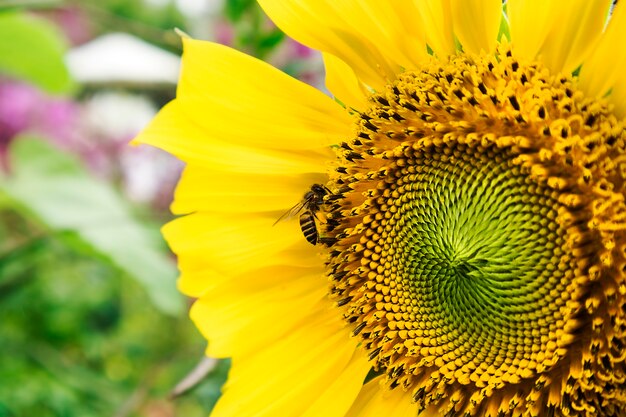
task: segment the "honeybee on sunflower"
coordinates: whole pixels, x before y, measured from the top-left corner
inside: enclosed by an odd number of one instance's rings
[[[211,416],[334,416],[338,417],[423,416],[626,416],[626,135],[624,129],[626,100],[626,6],[605,1],[508,0],[504,8],[500,0],[341,1],[321,0],[258,0],[265,12],[288,35],[323,54],[329,96],[250,56],[215,43],[184,39],[183,67],[177,96],[135,141],[163,148],[187,163],[171,209],[180,217],[164,227],[164,235],[179,258],[181,292],[197,298],[190,315],[208,341],[207,355],[233,358],[228,381]],[[316,183],[328,190],[316,231],[328,244],[310,245],[295,221],[271,225]]]

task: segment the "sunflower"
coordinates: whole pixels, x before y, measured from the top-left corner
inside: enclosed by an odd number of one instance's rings
[[[626,113],[626,11],[608,1],[509,0],[503,8],[501,0],[341,1],[319,0],[258,0],[262,8],[280,28],[295,39],[322,52],[330,97],[245,54],[215,43],[184,39],[183,67],[176,99],[165,107],[136,141],[162,148],[187,162],[171,210],[180,217],[164,227],[163,233],[179,259],[181,291],[196,299],[190,315],[209,342],[207,355],[232,358],[232,369],[212,416],[344,416],[348,417],[413,416],[626,416],[626,135],[623,124]]]

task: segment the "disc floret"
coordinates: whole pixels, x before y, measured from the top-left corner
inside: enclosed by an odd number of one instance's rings
[[[496,56],[459,55],[444,63],[435,60],[419,70],[404,73],[384,91],[371,97],[369,109],[360,115],[355,137],[338,148],[340,164],[329,188],[337,191],[331,202],[332,229],[323,232],[337,241],[330,249],[328,268],[333,294],[374,365],[390,388],[408,390],[422,409],[430,407],[449,415],[545,415],[549,413],[576,415],[613,414],[626,396],[624,355],[626,212],[624,200],[626,168],[624,128],[604,102],[586,98],[570,77],[551,74],[538,63],[521,64],[503,47]]]

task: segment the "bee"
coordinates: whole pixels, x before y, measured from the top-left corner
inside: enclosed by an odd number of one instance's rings
[[[331,191],[325,186],[321,184],[313,184],[310,189],[304,195],[302,200],[276,220],[275,224],[284,219],[293,217],[299,214],[299,221],[301,230],[306,240],[313,245],[321,242],[317,225],[318,218],[317,215],[324,203],[324,196],[331,194]]]

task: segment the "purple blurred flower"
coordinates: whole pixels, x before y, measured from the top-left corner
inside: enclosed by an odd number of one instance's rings
[[[29,124],[30,110],[37,104],[37,99],[32,90],[20,84],[4,83],[0,85],[0,143],[7,143],[18,133],[26,128]]]
[[[34,87],[26,84],[8,81],[0,81],[0,159],[3,170],[8,170],[7,150],[11,142],[20,133],[32,133],[49,138],[57,142],[67,141],[75,134],[73,128],[75,126],[78,114],[78,108],[76,104],[66,99],[50,97]]]
[[[21,83],[0,80],[0,169],[9,171],[8,149],[12,141],[21,134],[33,134],[48,140],[67,153],[78,156],[92,173],[103,179],[118,182],[131,201],[152,204],[157,210],[165,210],[170,201],[177,176],[182,169],[182,164],[170,155],[159,150],[147,147],[134,148],[127,143],[153,118],[157,111],[153,104],[144,96],[111,92],[95,94],[83,102],[49,96],[35,87]]]
[[[84,156],[92,166],[98,163],[97,172],[111,178],[118,178],[126,194],[131,201],[142,203],[149,203],[159,210],[165,210],[171,199],[178,175],[182,169],[183,164],[170,155],[158,149],[147,147],[128,147],[128,142],[153,118],[157,111],[153,103],[144,96],[125,93],[103,92],[95,95],[84,103],[82,117],[83,122],[88,128],[90,142],[97,144],[99,153],[91,153]],[[100,156],[100,160],[95,160],[94,156]]]
[[[310,48],[296,41],[291,38],[287,38],[287,42],[289,47],[293,52],[294,58],[305,59],[311,58],[315,52]]]
[[[81,7],[78,3],[74,4],[69,4],[57,6],[53,8],[37,11],[38,14],[45,17],[54,22],[57,27],[62,30],[66,38],[71,45],[79,45],[88,41],[93,37],[94,27],[94,23],[85,8]]]
[[[232,46],[234,42],[235,30],[233,26],[228,22],[224,20],[216,20],[213,27],[215,39],[216,42],[228,46]]]

